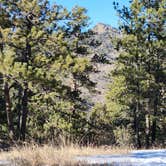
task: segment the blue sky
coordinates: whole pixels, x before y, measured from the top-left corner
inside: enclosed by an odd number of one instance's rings
[[[113,4],[113,0],[50,0],[51,3],[55,3],[60,4],[66,7],[70,10],[71,10],[73,6],[78,5],[87,8],[88,12],[88,16],[91,18],[90,21],[91,25],[89,26],[93,26],[97,24],[98,23],[102,23],[109,24],[114,27],[118,27],[118,17],[115,10],[114,11]],[[119,3],[122,5],[128,5],[128,0],[119,0]]]

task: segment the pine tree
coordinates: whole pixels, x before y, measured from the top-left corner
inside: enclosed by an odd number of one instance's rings
[[[81,30],[87,26],[87,22],[88,18],[85,13],[86,13],[85,9],[77,7],[71,12],[69,12],[61,6],[56,5],[50,6],[47,0],[18,0],[14,1],[2,1],[2,7],[10,22],[5,24],[1,30],[1,34],[3,50],[3,54],[1,54],[1,66],[0,71],[3,76],[3,81],[5,81],[5,91],[6,96],[5,101],[9,103],[6,108],[6,113],[11,112],[11,116],[8,117],[12,123],[12,131],[17,139],[25,140],[27,133],[31,134],[40,133],[37,137],[48,130],[52,131],[52,136],[55,130],[56,116],[61,119],[60,125],[67,127],[72,111],[83,110],[85,101],[81,96],[81,91],[75,87],[74,90],[67,82],[70,74],[80,87],[82,86],[91,87],[95,85],[89,79],[88,74],[93,70],[87,58],[81,56],[84,51],[80,51],[81,45],[78,46],[79,41],[86,33]],[[71,122],[73,126],[77,126],[77,122],[75,119],[81,118],[83,113],[79,113],[74,117],[72,114],[73,117]],[[86,124],[86,119],[81,122]],[[2,19],[6,19],[4,15]],[[47,127],[50,125],[49,129]]]
[[[0,8],[0,17],[1,15],[0,24],[0,59],[1,67],[3,71],[0,71],[1,77],[1,88],[3,95],[1,96],[5,97],[1,100],[5,102],[5,107],[7,119],[8,130],[10,139],[14,140],[14,133],[13,118],[11,104],[11,100],[9,92],[10,92],[10,89],[8,81],[9,77],[10,77],[8,72],[9,72],[7,68],[11,65],[9,61],[9,65],[7,60],[5,63],[5,49],[7,37],[9,30],[12,26],[12,23],[10,19],[10,15],[7,11],[6,13],[6,3],[3,3],[3,1],[1,1]],[[2,103],[2,108],[4,107]]]
[[[122,38],[117,40],[117,48],[121,47],[122,50],[118,59],[118,63],[119,67],[115,73],[117,74],[114,79],[119,76],[123,76],[125,85],[126,86],[118,87],[124,89],[120,93],[120,100],[126,97],[125,104],[128,108],[128,109],[123,109],[131,118],[131,122],[133,130],[134,130],[136,146],[140,147],[145,144],[147,148],[150,144],[150,136],[151,138],[151,145],[155,143],[156,137],[157,127],[159,128],[158,133],[162,131],[161,125],[158,118],[165,114],[164,109],[162,105],[164,99],[165,79],[164,63],[165,59],[164,55],[165,51],[165,34],[164,30],[165,22],[165,10],[164,6],[165,2],[164,0],[158,1],[145,1],[133,0],[131,4],[130,8],[124,7],[121,9],[118,8],[118,4],[114,3],[115,7],[118,12],[121,19],[121,23],[120,28],[123,34]],[[123,100],[119,102],[123,105]],[[123,92],[125,88],[125,95]],[[126,111],[128,110],[129,108],[130,112]]]

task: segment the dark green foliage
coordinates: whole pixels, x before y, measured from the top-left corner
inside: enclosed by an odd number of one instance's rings
[[[93,72],[93,68],[86,56],[87,56],[86,42],[84,42],[84,47],[80,42],[88,37],[88,33],[84,29],[87,25],[88,18],[86,15],[86,11],[84,8],[76,7],[70,12],[61,6],[50,6],[47,0],[25,0],[21,1],[1,1],[1,5],[2,12],[0,32],[1,42],[0,66],[1,80],[1,117],[5,115],[5,110],[7,115],[7,120],[2,121],[3,126],[8,126],[8,132],[11,139],[19,140],[34,139],[40,142],[52,139],[56,140],[58,135],[63,136],[72,137],[77,140],[84,132],[84,127],[86,124],[86,113],[79,111],[82,110],[86,112],[87,108],[85,99],[81,97],[82,92],[79,87],[89,88],[87,89],[92,90],[95,84],[89,79],[89,73]]]
[[[0,139],[15,141],[34,141],[40,143],[50,142],[57,144],[68,142],[97,145],[106,144],[111,144],[123,146],[132,145],[139,147],[144,146],[148,147],[156,145],[165,145],[166,110],[165,106],[166,94],[165,48],[166,42],[165,37],[165,0],[144,2],[139,0],[132,1],[130,8],[125,8],[119,9],[118,4],[114,4],[122,20],[120,27],[122,35],[117,32],[117,30],[101,24],[103,28],[109,29],[108,33],[101,34],[97,37],[93,38],[94,32],[87,30],[89,17],[86,14],[86,9],[76,6],[70,12],[62,6],[56,5],[50,6],[48,0],[0,0]],[[104,46],[109,50],[96,49],[103,43],[97,42],[104,40],[104,37],[113,39],[118,36],[120,37],[115,41],[117,49],[120,51],[115,65],[116,69],[111,74],[112,80],[107,96],[106,103],[93,105],[87,97],[86,93],[90,94],[96,92],[95,84],[91,79],[93,73],[97,72],[95,65],[101,67],[104,63],[109,68],[116,58],[116,52],[107,40],[103,41]],[[108,57],[108,55],[115,54],[113,57]]]
[[[121,19],[121,23],[120,28],[123,34],[123,38],[117,39],[117,48],[122,48],[117,63],[117,69],[113,73],[113,78],[114,78],[108,97],[109,101],[115,105],[119,106],[118,111],[127,116],[117,116],[123,120],[126,120],[127,123],[122,122],[120,126],[124,126],[126,128],[130,127],[134,133],[133,138],[135,146],[139,147],[144,146],[148,147],[150,146],[166,145],[162,138],[165,138],[165,134],[163,134],[165,121],[165,90],[166,86],[165,81],[166,76],[165,69],[165,40],[165,19],[166,13],[165,4],[165,0],[157,1],[150,1],[144,2],[139,0],[131,1],[131,7],[129,8],[124,7],[120,10],[115,2],[115,8],[118,12]],[[162,134],[162,137],[158,136]]]

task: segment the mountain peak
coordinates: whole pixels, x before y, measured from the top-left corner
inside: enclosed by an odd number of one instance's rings
[[[102,23],[98,23],[98,24],[94,26],[93,31],[99,34],[105,33],[106,32],[112,29],[112,27],[110,25]]]

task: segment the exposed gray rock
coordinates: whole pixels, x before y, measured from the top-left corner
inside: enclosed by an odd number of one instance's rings
[[[90,100],[94,103],[100,102],[100,103],[104,102],[105,94],[108,88],[108,85],[110,81],[110,79],[108,75],[113,68],[114,64],[115,61],[118,55],[118,53],[114,48],[113,44],[113,40],[117,37],[121,36],[120,35],[119,31],[115,28],[114,28],[109,25],[103,24],[104,23],[100,23],[96,25],[92,30],[95,34],[91,39],[91,40],[96,42],[100,44],[97,46],[91,46],[91,57],[92,61],[94,58],[96,68],[98,71],[99,72],[90,75],[91,80],[98,84],[96,86],[97,93],[89,95]],[[97,57],[100,60],[98,61],[97,62]],[[105,62],[104,64],[102,63]]]

